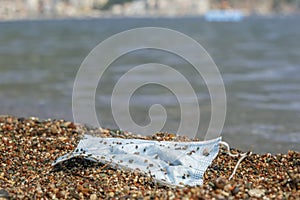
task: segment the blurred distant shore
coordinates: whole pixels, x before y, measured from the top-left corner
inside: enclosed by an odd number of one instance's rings
[[[246,15],[269,15],[280,14],[287,15],[300,13],[300,0],[266,0],[262,1],[258,0],[200,0],[186,0],[184,1],[176,0],[95,0],[0,0],[1,5],[0,10],[0,20],[12,20],[35,19],[75,18],[94,17],[170,17],[193,16],[201,16],[210,10],[219,9],[234,9],[242,11]]]

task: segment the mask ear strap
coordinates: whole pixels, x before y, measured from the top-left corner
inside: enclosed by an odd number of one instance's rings
[[[229,178],[229,180],[231,180],[235,174],[237,169],[239,165],[247,156],[251,156],[252,154],[252,152],[241,153],[233,154],[230,152],[230,149],[229,144],[223,141],[220,141],[220,144],[224,145],[227,149],[228,153],[228,155],[232,157],[236,157],[241,156],[236,164],[234,169],[232,173]]]

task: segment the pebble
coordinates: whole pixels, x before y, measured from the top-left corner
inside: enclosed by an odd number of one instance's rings
[[[114,195],[114,192],[109,192],[108,196],[110,197],[114,197],[115,193]]]
[[[0,199],[10,199],[10,195],[9,194],[6,190],[2,189],[0,191]]]
[[[248,193],[251,197],[255,197],[259,198],[264,196],[265,192],[263,189],[252,189],[248,191]]]
[[[90,200],[97,200],[98,198],[96,194],[92,194],[90,197]]]
[[[224,178],[220,177],[218,178],[217,178],[215,182],[215,186],[219,189],[223,189],[226,184],[227,180]]]
[[[236,185],[232,191],[231,191],[233,195],[236,195],[239,191],[239,187],[237,186]]]

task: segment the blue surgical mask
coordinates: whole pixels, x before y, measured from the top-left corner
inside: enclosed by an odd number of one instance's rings
[[[130,170],[137,170],[144,174],[151,175],[156,181],[173,186],[187,185],[194,186],[203,184],[203,175],[208,167],[218,154],[221,137],[214,139],[205,141],[189,142],[159,141],[135,139],[107,138],[96,137],[90,135],[86,135],[79,143],[76,149],[71,153],[58,158],[53,164],[53,165],[77,156],[82,156],[90,160],[103,163],[110,163],[112,167],[124,168]]]

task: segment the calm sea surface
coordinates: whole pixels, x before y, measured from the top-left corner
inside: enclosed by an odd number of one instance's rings
[[[75,77],[81,63],[90,51],[99,43],[114,34],[133,28],[151,26],[170,28],[186,34],[201,43],[215,61],[222,75],[226,88],[228,105],[225,125],[222,135],[224,140],[234,147],[257,152],[285,152],[289,149],[300,150],[300,17],[284,17],[260,18],[252,17],[238,23],[209,23],[200,18],[154,19],[101,19],[0,22],[0,115],[5,114],[21,116],[37,116],[41,118],[64,118],[73,121],[72,110],[72,90]],[[141,50],[133,52],[121,57],[111,65],[107,71],[104,79],[100,81],[96,94],[96,106],[98,118],[104,127],[117,128],[111,113],[110,102],[110,95],[117,80],[127,71],[137,65],[153,62],[165,64],[174,67],[187,77],[197,93],[201,111],[201,119],[199,133],[199,138],[203,136],[210,118],[210,97],[201,76],[197,76],[188,63],[177,56],[164,52],[152,50]],[[158,103],[163,105],[167,109],[168,118],[164,128],[165,131],[174,132],[178,129],[180,118],[180,110],[178,102],[174,95],[167,89],[159,86],[145,86],[136,91],[130,102],[130,110],[133,120],[142,125],[149,123],[148,110],[151,105]],[[167,78],[158,73],[140,74],[138,79]],[[187,46],[183,46],[187,52],[191,49]]]

